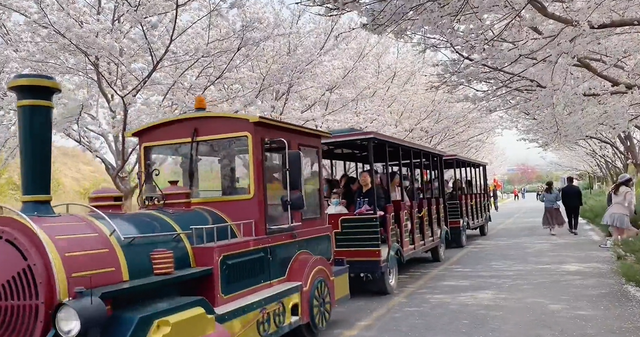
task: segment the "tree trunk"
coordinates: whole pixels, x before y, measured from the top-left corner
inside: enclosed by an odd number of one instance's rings
[[[135,192],[138,187],[138,183],[133,184],[129,178],[125,176],[119,175],[114,175],[116,176],[110,174],[110,177],[116,188],[119,191],[123,194],[123,208],[125,212],[135,211],[133,203],[133,196]]]

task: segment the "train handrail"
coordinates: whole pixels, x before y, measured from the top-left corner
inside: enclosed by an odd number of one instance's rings
[[[187,235],[192,233],[188,231],[175,232],[157,233],[144,234],[130,235],[123,235],[116,226],[107,215],[102,212],[94,207],[87,204],[71,202],[51,206],[54,208],[61,206],[66,206],[66,214],[70,214],[69,210],[69,206],[79,206],[84,207],[100,215],[112,226],[113,230],[110,232],[109,237],[113,236],[115,233],[119,237],[121,241],[126,242],[124,241],[129,240],[127,243],[131,243],[135,240],[139,238],[157,237],[168,236],[173,236],[173,240],[180,235]]]
[[[208,244],[207,240],[206,229],[214,229],[213,233],[214,237],[213,243],[218,243],[217,234],[217,228],[227,227],[227,240],[220,240],[223,241],[228,241],[232,240],[231,235],[231,229],[234,224],[240,224],[240,236],[244,238],[244,224],[251,224],[252,232],[252,236],[255,237],[255,220],[243,220],[245,221],[229,222],[221,224],[204,225],[198,226],[190,226],[194,246],[199,245],[196,241],[196,230],[202,229],[203,239],[203,243],[200,245]]]
[[[113,222],[102,212],[96,208],[87,204],[72,202],[66,202],[68,203],[63,203],[51,206],[55,210],[56,207],[65,206],[66,208],[66,214],[71,214],[68,206],[77,206],[84,207],[100,215],[110,224],[113,229],[109,236],[111,237],[116,232],[121,241],[124,241],[125,239]]]
[[[40,228],[33,223],[26,215],[18,210],[4,204],[0,204],[0,210],[3,210],[1,215],[5,215],[4,212],[5,209],[10,211],[16,214],[20,219],[24,223],[32,229],[36,234],[42,243],[48,256],[53,256],[48,246],[42,236],[45,235]],[[54,280],[58,280],[57,270],[55,265],[53,259],[49,258],[51,266],[54,276]],[[60,295],[60,286],[58,282],[54,282],[56,287],[56,293]],[[66,274],[61,276],[66,277]]]

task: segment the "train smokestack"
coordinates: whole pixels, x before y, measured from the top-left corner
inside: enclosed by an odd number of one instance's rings
[[[52,128],[53,110],[53,96],[61,91],[61,86],[53,77],[37,74],[17,74],[9,82],[6,88],[16,94],[17,102],[18,132],[21,174],[22,212],[28,215],[49,216],[55,215],[51,205]]]

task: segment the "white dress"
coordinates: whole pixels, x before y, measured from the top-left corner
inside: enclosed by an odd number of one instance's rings
[[[615,193],[612,194],[612,204],[606,211],[602,220],[602,224],[623,229],[631,229],[630,217],[634,213],[635,207],[635,195],[633,190],[625,186],[621,186],[617,194]]]

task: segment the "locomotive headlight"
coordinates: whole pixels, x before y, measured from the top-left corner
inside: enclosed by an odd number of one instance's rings
[[[57,332],[63,337],[76,337],[81,330],[81,321],[77,311],[70,306],[65,304],[58,311],[55,318],[55,324]]]
[[[80,292],[80,297],[64,302],[58,309],[55,315],[54,321],[57,334],[62,337],[88,337],[99,336],[102,328],[108,317],[106,306],[104,302],[98,297],[92,296],[84,296]]]

